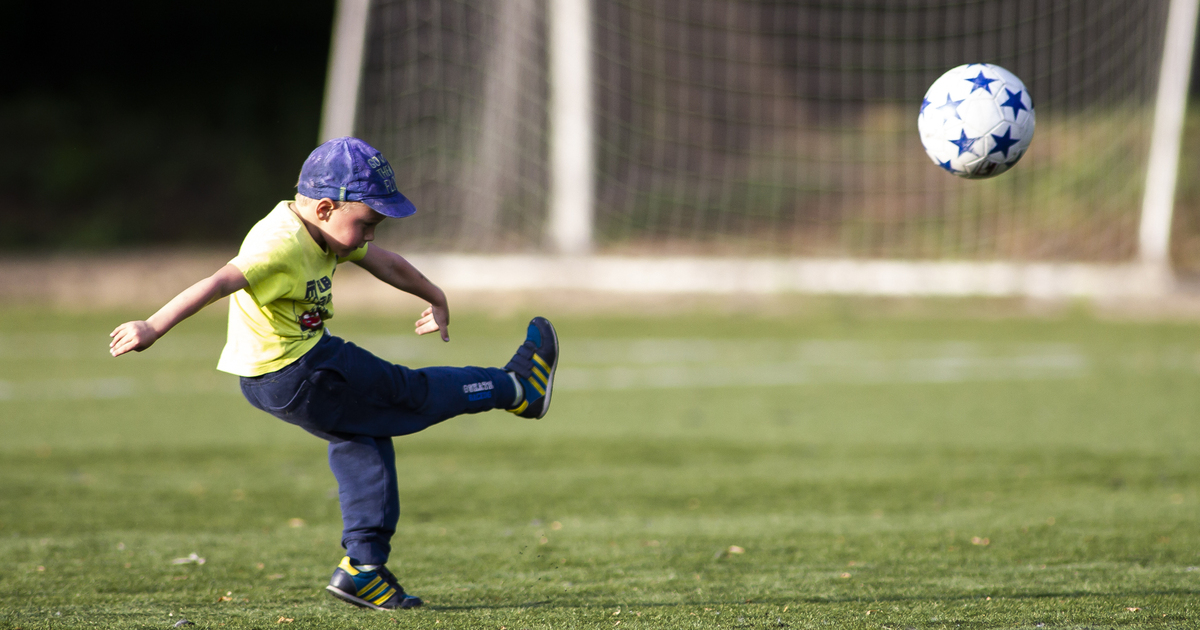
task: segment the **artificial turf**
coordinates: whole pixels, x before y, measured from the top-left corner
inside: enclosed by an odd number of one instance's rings
[[[1075,312],[1041,318],[877,315],[863,305],[757,317],[696,313],[642,317],[556,315],[564,356],[551,415],[538,422],[498,412],[461,418],[397,441],[402,513],[391,564],[408,590],[428,601],[423,609],[382,613],[347,607],[322,591],[341,554],[336,490],[321,441],[251,408],[237,393],[236,379],[213,370],[225,326],[219,308],[188,321],[146,353],[114,359],[106,355],[107,334],[125,315],[10,311],[0,349],[0,628],[168,628],[186,618],[198,628],[997,628],[1179,628],[1200,626],[1200,330],[1195,323],[1109,322]],[[408,313],[390,318],[337,316],[334,331],[386,357],[411,364],[502,364],[523,337],[523,317],[456,316],[451,344],[411,337]]]

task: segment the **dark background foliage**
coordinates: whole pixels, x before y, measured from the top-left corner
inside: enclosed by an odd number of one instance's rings
[[[5,10],[8,75],[0,102],[0,133],[5,145],[0,157],[0,245],[5,249],[51,248],[68,250],[140,244],[237,243],[248,228],[279,199],[291,196],[301,162],[317,141],[334,5],[334,0],[209,0],[199,3],[137,1],[110,3],[14,3]]]

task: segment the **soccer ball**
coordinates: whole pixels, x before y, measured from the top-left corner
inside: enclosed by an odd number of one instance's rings
[[[925,150],[934,163],[952,174],[969,179],[978,179],[996,176],[1013,167],[1027,151],[1034,132],[1035,118],[1033,101],[1023,83],[1012,73],[996,65],[975,63],[959,66],[948,71],[933,83],[924,97],[918,119],[918,127]]]

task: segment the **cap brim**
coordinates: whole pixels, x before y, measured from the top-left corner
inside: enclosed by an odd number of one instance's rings
[[[373,210],[388,217],[395,218],[402,218],[410,216],[416,213],[416,207],[403,194],[397,193],[395,195],[379,198],[365,198],[360,201],[366,204]]]

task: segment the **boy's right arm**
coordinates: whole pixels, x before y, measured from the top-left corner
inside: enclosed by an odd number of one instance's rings
[[[211,276],[200,281],[183,291],[145,321],[131,321],[120,325],[111,333],[110,354],[115,357],[130,351],[141,351],[151,346],[154,342],[182,320],[194,314],[211,303],[250,286],[240,269],[231,264],[227,264]]]

